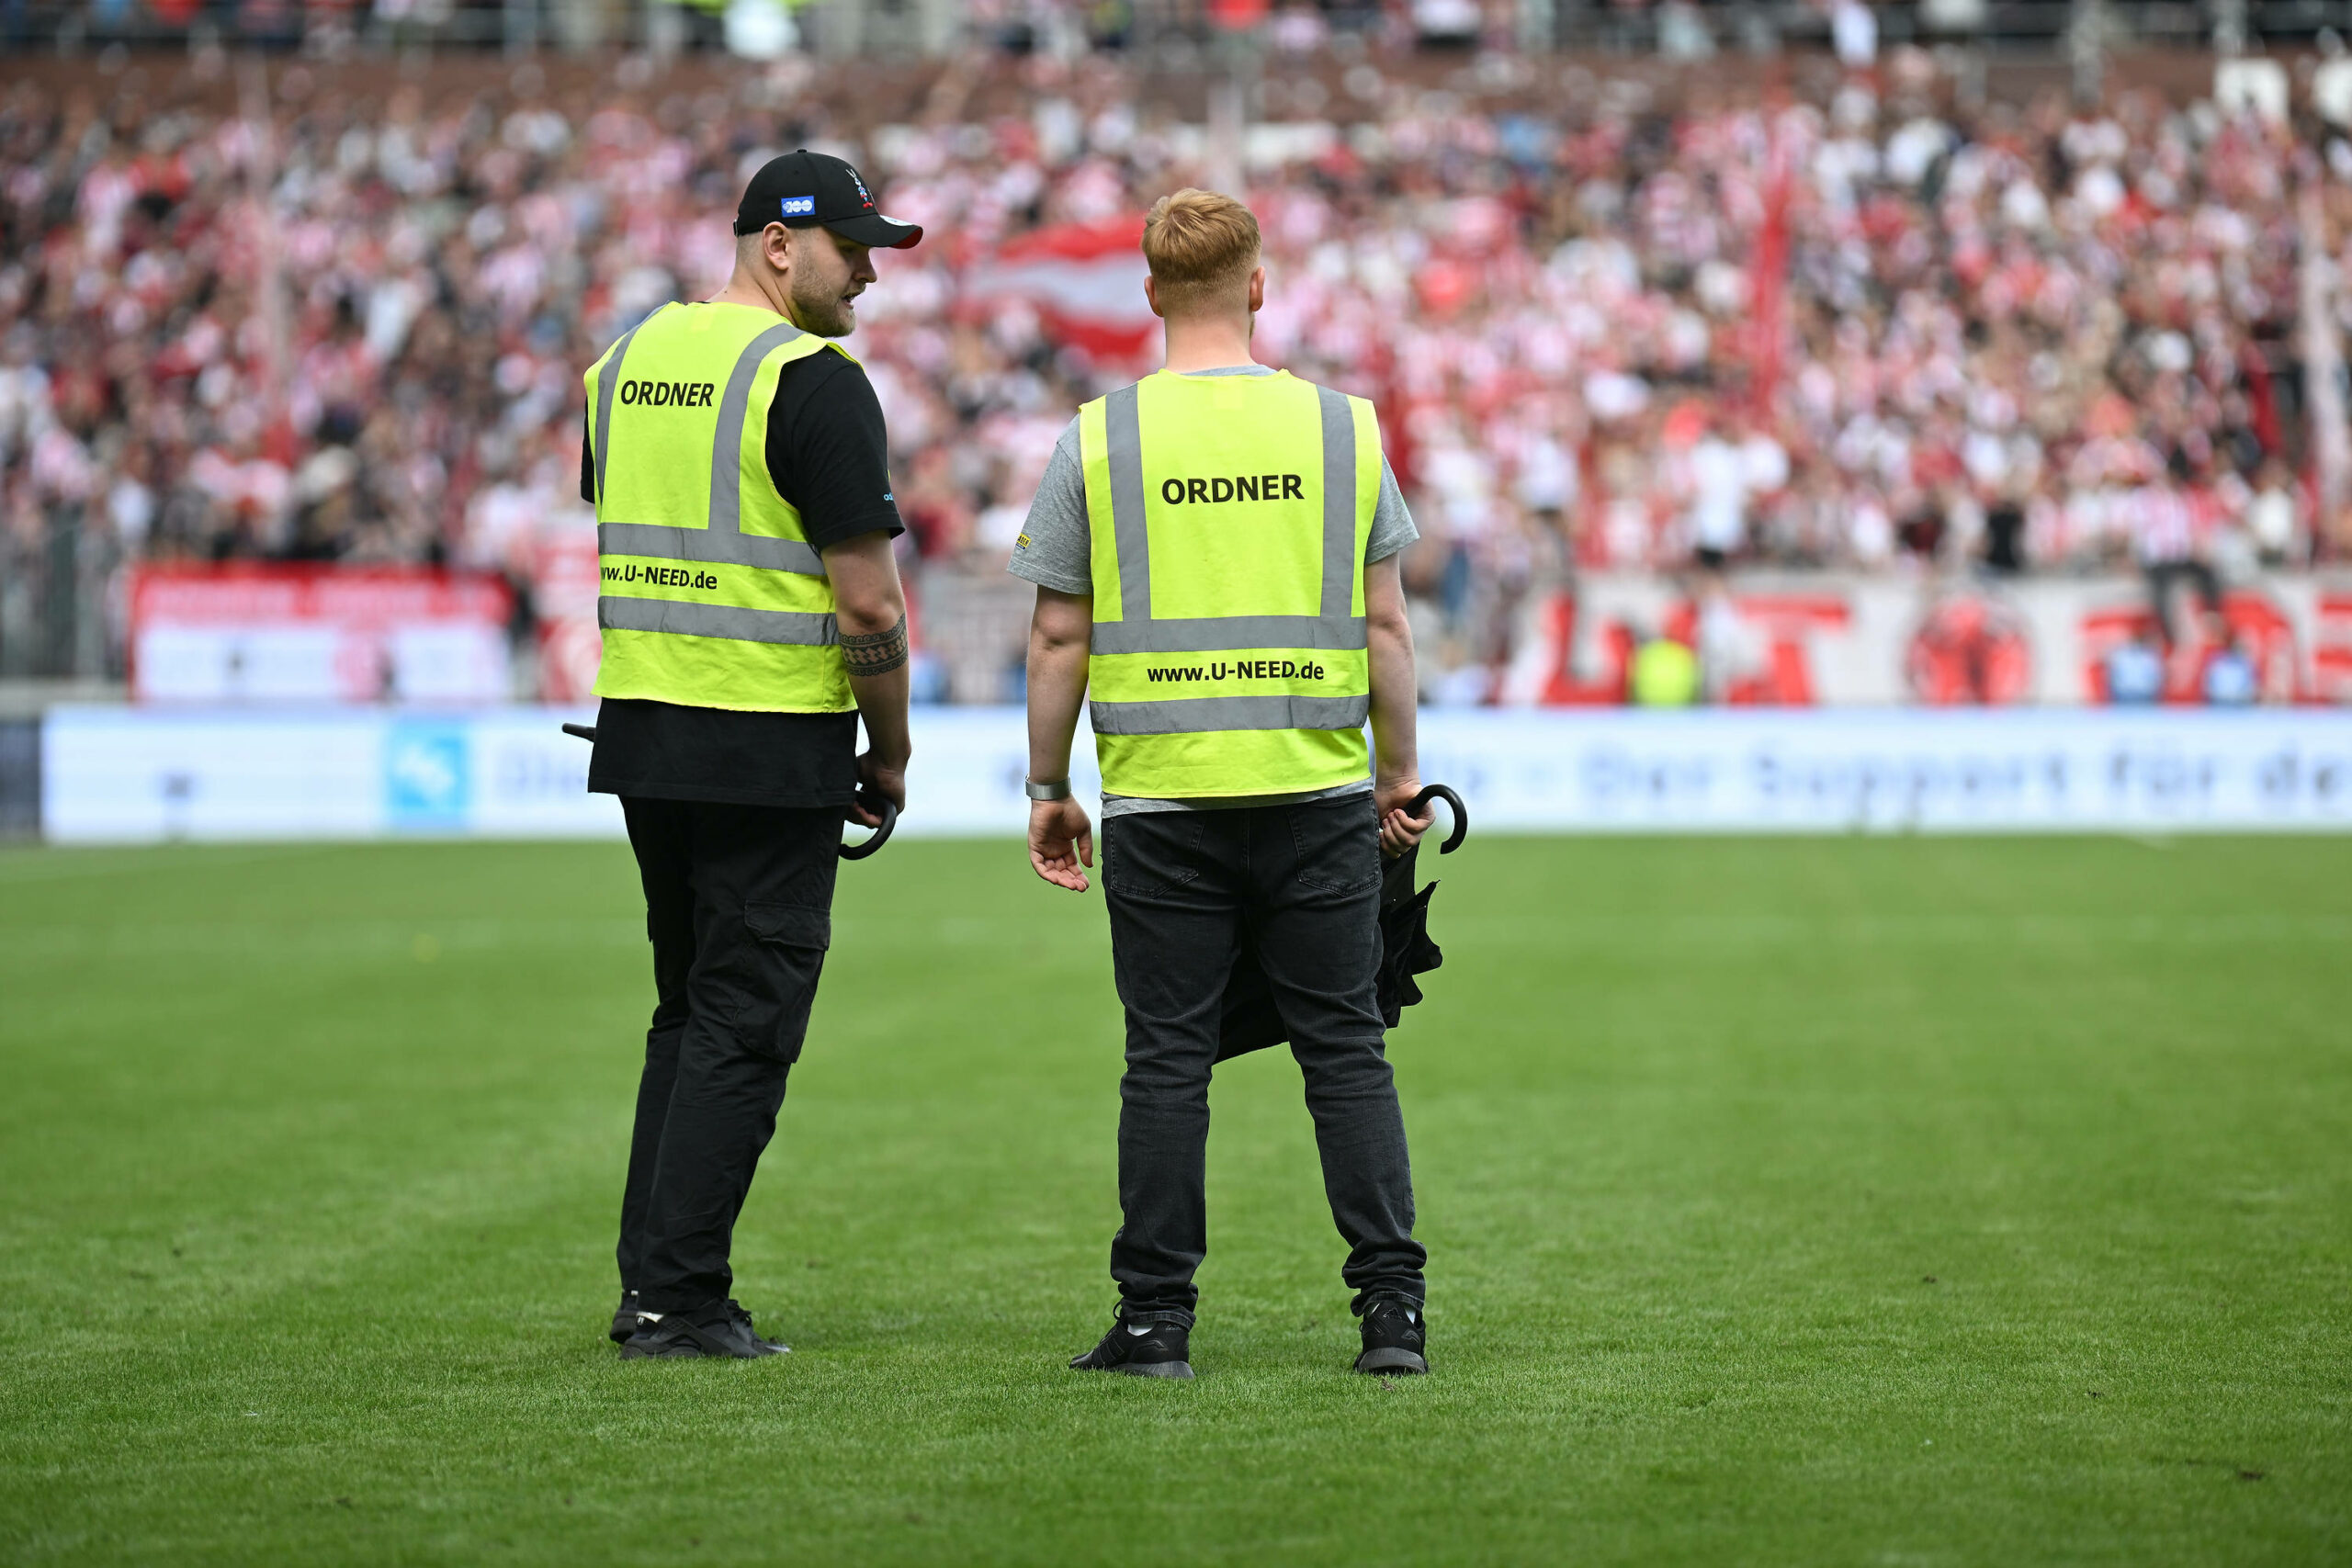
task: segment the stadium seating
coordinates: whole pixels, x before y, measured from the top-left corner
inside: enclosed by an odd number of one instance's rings
[[[1680,571],[1693,562],[1889,575],[1974,565],[2003,572],[2083,572],[2192,557],[2229,571],[2304,567],[2327,543],[2299,474],[2297,169],[2317,184],[2332,249],[2352,202],[2352,147],[2128,82],[2100,109],[2075,113],[2054,93],[1974,100],[1914,51],[1876,70],[1798,76],[1784,89],[1660,96],[1645,77],[1560,66],[1558,93],[1360,62],[1271,73],[1241,156],[1274,283],[1259,333],[1263,357],[1374,397],[1426,540],[1408,569],[1432,662],[1431,691],[1487,692],[1535,621],[1528,607],[1575,573]],[[285,64],[237,85],[183,57],[136,57],[129,72],[17,77],[0,104],[0,565],[41,591],[0,612],[0,661],[19,671],[120,661],[121,626],[83,621],[27,651],[39,606],[79,592],[97,605],[127,563],[238,559],[458,564],[507,574],[526,618],[551,557],[578,550],[579,368],[645,310],[714,288],[728,262],[727,214],[750,168],[803,141],[860,160],[888,210],[929,227],[923,248],[887,258],[854,344],[885,398],[919,592],[956,662],[932,679],[943,694],[1001,696],[996,574],[1054,438],[1078,402],[1134,369],[1046,289],[988,294],[974,280],[1022,243],[1116,226],[1170,185],[1207,177],[1220,152],[1116,62],[1035,60],[898,73],[890,92],[830,94],[803,62],[648,75],[640,60],[477,73],[469,87]]]

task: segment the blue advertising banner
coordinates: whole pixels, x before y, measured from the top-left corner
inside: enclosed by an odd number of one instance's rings
[[[2352,829],[2352,713],[2329,708],[2168,709],[1540,711],[1428,709],[1419,717],[1422,777],[1457,787],[1483,829],[1536,831],[2296,831]],[[559,727],[594,715],[571,709],[509,708],[436,716],[372,708],[272,713],[71,706],[51,710],[42,726],[42,832],[56,842],[433,834],[514,837],[617,837],[623,829],[616,801],[584,792],[589,748]],[[904,834],[1017,835],[1026,821],[1024,721],[1017,709],[919,708]],[[1083,799],[1099,792],[1089,738],[1080,737],[1075,783]]]

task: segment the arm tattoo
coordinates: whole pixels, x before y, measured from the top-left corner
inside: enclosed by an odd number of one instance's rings
[[[906,665],[910,657],[906,619],[903,613],[896,625],[885,632],[863,635],[843,635],[840,641],[849,674],[855,677],[868,677],[888,673]]]

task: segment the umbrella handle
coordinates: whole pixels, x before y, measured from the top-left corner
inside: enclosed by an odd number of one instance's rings
[[[881,802],[882,821],[865,840],[855,845],[842,844],[839,850],[840,858],[845,861],[857,861],[869,857],[880,850],[893,832],[899,817],[899,810],[895,804],[886,799]]]
[[[845,844],[839,848],[841,859],[854,861],[867,858],[883,848],[895,828],[899,813],[896,805],[885,799],[882,805],[882,821],[866,840],[854,846]],[[560,727],[563,732],[593,743],[598,739],[596,727],[566,722]]]
[[[1411,803],[1410,815],[1417,818],[1423,815],[1432,801],[1442,799],[1447,803],[1453,818],[1453,829],[1440,847],[1440,854],[1450,854],[1462,844],[1469,829],[1466,808],[1457,793],[1444,784],[1431,784],[1423,788]]]

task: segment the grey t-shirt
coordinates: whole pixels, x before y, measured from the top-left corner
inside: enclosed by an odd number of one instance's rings
[[[1074,418],[1061,435],[1045,470],[1008,570],[1041,586],[1073,594],[1092,593],[1090,520],[1078,422]],[[1185,809],[1217,809],[1290,803],[1369,793],[1373,786],[1369,778],[1328,789],[1275,795],[1160,799],[1103,795],[1103,816]],[[1419,536],[1393,473],[1383,456],[1380,490],[1364,557],[1367,565],[1394,556]],[[1272,368],[1253,364],[1187,373],[1203,376],[1273,375]]]

